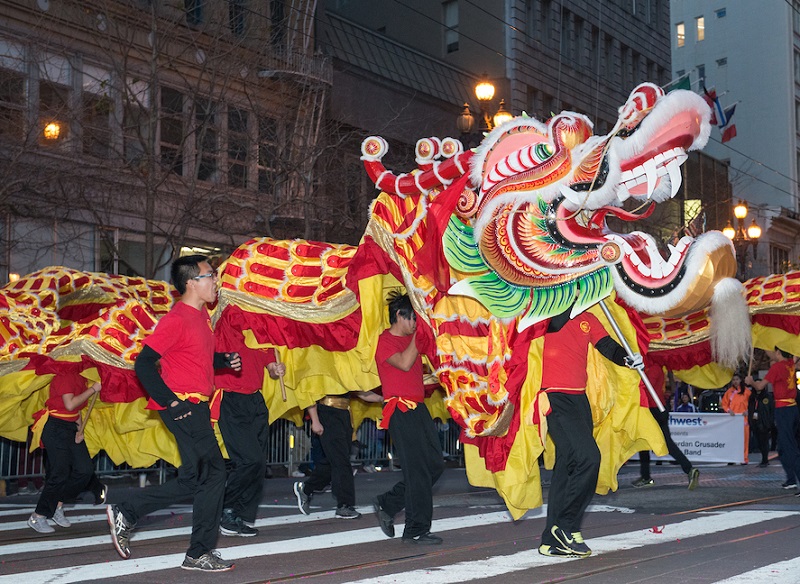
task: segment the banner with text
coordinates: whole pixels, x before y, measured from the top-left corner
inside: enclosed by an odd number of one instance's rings
[[[690,461],[697,462],[723,462],[744,463],[744,428],[745,418],[742,414],[733,416],[723,413],[687,413],[669,412],[669,429],[674,442]],[[656,460],[672,460],[670,455],[660,457],[652,457]]]

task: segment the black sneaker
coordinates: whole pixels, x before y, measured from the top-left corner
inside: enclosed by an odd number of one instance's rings
[[[347,505],[343,505],[338,507],[335,513],[335,517],[338,519],[358,519],[362,515],[351,506]]]
[[[582,557],[576,553],[568,552],[561,549],[556,546],[552,546],[547,544],[541,544],[538,549],[539,554],[546,556],[555,557],[573,558],[577,558]]]
[[[312,498],[303,491],[304,483],[302,482],[294,482],[293,489],[297,499],[298,508],[302,514],[306,515],[310,515],[310,499]]]
[[[557,543],[555,547],[568,554],[573,554],[580,557],[584,557],[590,555],[591,551],[585,543],[580,533],[568,533],[557,526],[552,526],[550,533]]]
[[[393,522],[393,517],[383,510],[380,504],[378,497],[373,498],[373,507],[375,514],[378,519],[379,525],[382,531],[388,538],[395,538],[395,530]]]
[[[631,483],[633,487],[638,488],[653,486],[655,481],[651,478],[647,478],[641,477]]]
[[[108,486],[101,483],[101,487],[99,492],[94,493],[95,497],[95,501],[94,504],[97,505],[106,504],[108,497]]]
[[[698,486],[699,480],[699,470],[696,468],[692,468],[688,475],[688,490],[694,490]]]
[[[220,522],[220,532],[222,535],[229,536],[252,537],[258,535],[258,530],[249,526],[243,521],[241,517],[235,516],[232,509],[224,509]]]
[[[788,480],[783,483],[782,482],[781,488],[787,490],[797,488],[797,485],[795,481],[790,481]]]
[[[408,544],[419,545],[438,545],[442,544],[443,540],[442,538],[431,533],[427,531],[427,533],[415,536],[408,537],[404,535],[402,538],[402,543]]]
[[[223,560],[218,553],[209,552],[202,555],[198,558],[191,558],[187,554],[180,568],[187,570],[196,570],[210,572],[215,572],[228,571],[234,568],[234,562]]]
[[[112,539],[112,543],[120,556],[124,559],[130,558],[131,552],[129,546],[130,530],[134,527],[130,525],[116,505],[108,505],[106,510],[108,523]]]

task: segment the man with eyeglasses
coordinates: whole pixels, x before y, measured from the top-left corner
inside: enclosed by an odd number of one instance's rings
[[[165,316],[160,319],[154,332],[144,341],[142,350],[135,362],[135,372],[150,398],[147,408],[157,410],[168,430],[174,435],[181,459],[177,477],[163,484],[142,490],[118,505],[108,506],[107,515],[114,547],[123,559],[131,557],[129,545],[130,532],[141,517],[189,497],[193,497],[192,530],[190,545],[181,568],[211,572],[226,571],[233,568],[233,562],[223,560],[215,549],[217,539],[226,478],[224,462],[212,428],[209,402],[214,392],[214,368],[228,367],[237,370],[241,368],[240,356],[235,353],[214,353],[214,336],[206,305],[215,301],[217,296],[216,274],[204,255],[179,257],[171,266],[171,280],[182,297]]]

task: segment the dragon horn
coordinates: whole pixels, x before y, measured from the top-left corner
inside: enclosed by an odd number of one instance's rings
[[[427,192],[436,187],[450,184],[455,179],[469,172],[469,164],[474,152],[464,152],[462,143],[452,138],[443,139],[429,138],[418,140],[416,148],[416,161],[419,168],[417,172],[396,175],[386,169],[381,160],[388,151],[388,145],[382,137],[372,136],[365,139],[362,145],[362,160],[369,176],[378,189],[400,196],[416,195]],[[447,158],[443,162],[436,159],[441,157]]]

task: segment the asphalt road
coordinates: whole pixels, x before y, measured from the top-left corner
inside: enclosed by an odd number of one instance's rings
[[[291,478],[266,479],[262,504],[255,526],[261,531],[255,538],[219,537],[218,547],[223,557],[236,560],[236,568],[228,573],[208,574],[179,570],[191,528],[191,507],[181,503],[141,521],[132,540],[133,558],[122,561],[111,546],[103,508],[85,504],[66,506],[73,526],[46,537],[36,533],[24,523],[35,503],[35,495],[20,495],[0,498],[0,583],[76,582],[153,583],[217,582],[242,584],[260,582],[362,583],[543,582],[575,582],[596,584],[657,583],[793,584],[800,582],[800,498],[779,486],[785,477],[775,461],[769,468],[759,468],[754,464],[701,466],[700,487],[688,492],[686,477],[676,465],[652,466],[656,486],[635,490],[629,483],[638,476],[638,465],[634,462],[621,469],[619,491],[595,498],[581,530],[594,555],[585,559],[556,559],[537,554],[545,510],[530,511],[521,521],[512,522],[496,492],[469,486],[463,469],[448,469],[436,487],[433,531],[445,538],[442,546],[411,546],[382,535],[368,505],[373,495],[388,489],[401,474],[387,471],[355,476],[361,519],[339,520],[333,517],[335,502],[329,493],[315,496],[310,517],[301,515],[296,507]],[[133,490],[132,481],[123,478],[111,480],[110,501],[120,501]]]

